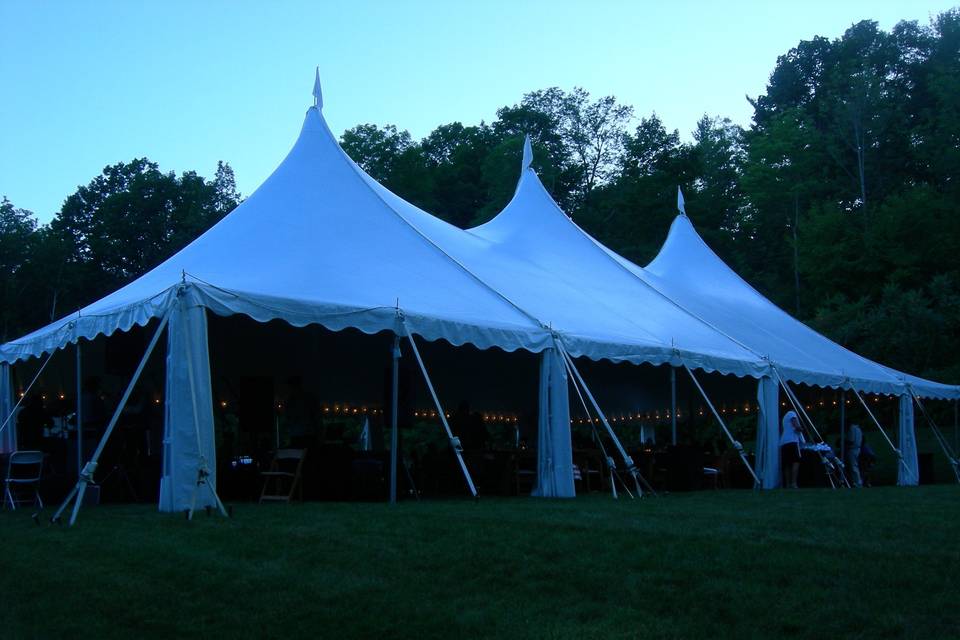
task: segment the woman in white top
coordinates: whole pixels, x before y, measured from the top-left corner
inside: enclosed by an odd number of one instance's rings
[[[802,430],[798,416],[795,411],[788,411],[782,419],[782,427],[780,439],[781,465],[784,477],[784,487],[796,489],[801,457],[801,446],[804,441]]]

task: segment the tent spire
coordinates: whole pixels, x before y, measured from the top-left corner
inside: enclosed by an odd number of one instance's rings
[[[323,103],[321,87],[319,75],[319,65],[316,69],[315,83],[313,88],[314,106],[319,110],[321,110],[323,106]]]
[[[686,216],[684,198],[680,186],[678,186],[677,193],[677,207],[681,215]]]
[[[526,134],[524,142],[522,164],[521,172],[529,168],[531,165],[533,158],[531,140],[529,134]]]

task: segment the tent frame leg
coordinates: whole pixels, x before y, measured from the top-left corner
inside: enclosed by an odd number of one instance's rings
[[[446,415],[437,395],[412,334],[403,319],[401,319],[402,326],[412,348],[413,353],[422,373],[433,400],[449,441],[456,457],[469,490],[473,498],[478,500],[478,493],[470,473],[463,458],[461,440],[454,436],[447,420]]]
[[[398,451],[399,443],[398,425],[399,375],[399,361],[401,356],[400,341],[400,336],[395,333],[392,350],[391,405],[391,415],[390,419],[391,433],[390,468],[389,504],[397,504],[397,487],[398,461],[399,455]]]
[[[71,501],[75,499],[69,521],[69,526],[74,526],[87,486],[93,483],[93,477],[98,464],[99,458],[119,420],[120,416],[158,341],[169,320],[171,311],[167,311],[160,322],[118,405],[98,445],[91,458],[82,469],[76,484],[51,518],[51,523],[58,522]]]
[[[32,388],[53,356],[55,350],[50,352],[45,360],[25,390],[11,409],[10,414],[6,416],[2,424],[0,424],[0,433],[11,424],[14,416],[22,403],[28,396]],[[13,393],[12,389],[13,385],[11,377],[11,393]],[[12,365],[11,367],[11,375],[12,377]]]
[[[910,477],[914,475],[904,459],[902,453],[894,444],[858,390],[851,386],[852,390],[864,408],[866,412],[896,455],[900,464]]]
[[[950,447],[947,439],[928,413],[919,398],[914,392],[912,388],[908,387],[908,391],[922,414],[925,417],[944,453],[947,457],[958,483],[960,483],[960,458],[958,458]]]
[[[846,488],[852,488],[850,483],[846,476],[845,464],[841,458],[837,464],[828,460],[820,449],[816,450],[829,483],[832,489],[836,489],[838,480],[840,485]],[[774,368],[781,386],[798,415],[803,417],[809,424],[812,431],[817,437],[819,442],[824,442],[818,429],[803,407],[796,395],[776,369]]]
[[[758,489],[762,486],[756,473],[747,460],[741,443],[733,437],[722,418],[696,377],[692,370],[685,363],[681,366],[687,371],[691,379],[717,420],[723,432],[727,437],[738,454],[745,467],[747,468],[754,481],[754,489]]]
[[[559,340],[554,340],[558,350],[563,357],[569,373],[575,381],[575,389],[579,385],[583,390],[597,414],[609,436],[620,454],[627,468],[626,470],[632,478],[637,495],[641,497],[645,494],[641,484],[651,493],[657,495],[652,486],[640,472],[631,456],[626,451],[586,383],[579,371],[574,364],[571,357]],[[609,456],[607,460],[613,460]]]

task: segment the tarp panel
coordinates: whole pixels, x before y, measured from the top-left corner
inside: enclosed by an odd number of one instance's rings
[[[919,473],[918,454],[915,431],[913,398],[908,393],[899,397],[899,416],[898,445],[904,464],[898,465],[898,485],[905,486],[914,486],[919,484]]]
[[[215,489],[216,457],[208,349],[206,312],[188,286],[184,287],[174,304],[168,327],[168,346],[166,376],[166,406],[163,460],[159,509],[167,513],[189,509],[196,490],[196,508],[216,505],[212,492],[204,487],[197,490],[198,470],[204,465],[210,473],[206,481]]]
[[[781,482],[779,443],[780,433],[779,404],[779,385],[777,380],[769,376],[759,379],[757,397],[759,408],[757,419],[756,471],[761,483],[761,489],[774,489],[780,486]]]
[[[562,357],[554,347],[543,351],[541,355],[539,400],[537,483],[532,495],[541,497],[562,498],[575,497],[567,375]]]

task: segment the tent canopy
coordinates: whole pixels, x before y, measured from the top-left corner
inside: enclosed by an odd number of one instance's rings
[[[496,244],[504,253],[523,256],[558,277],[590,290],[618,315],[632,318],[669,336],[676,346],[690,346],[701,356],[701,368],[725,370],[723,364],[710,361],[711,354],[730,354],[728,345],[734,344],[755,359],[768,363],[786,380],[810,385],[855,388],[865,391],[890,394],[904,394],[908,386],[918,395],[941,398],[960,397],[960,388],[901,373],[867,359],[827,339],[774,305],[730,269],[699,237],[686,214],[678,215],[659,254],[645,269],[620,256],[590,236],[561,211],[544,188],[525,156],[524,166],[514,199],[493,220],[469,231]]]
[[[771,364],[787,379],[808,384],[855,387],[872,392],[903,393],[908,383],[920,395],[957,398],[958,388],[907,376],[855,355],[788,316],[745,283],[703,243],[685,216],[678,217],[659,256],[645,269],[627,261],[589,236],[560,210],[529,165],[532,155],[526,144],[521,176],[513,199],[494,220],[473,229],[463,231],[411,205],[372,179],[342,151],[322,115],[322,101],[318,96],[290,153],[268,179],[248,199],[199,238],[154,269],[110,295],[46,327],[0,347],[0,361],[13,362],[60,348],[71,342],[141,325],[165,313],[185,288],[197,303],[221,315],[244,314],[262,322],[279,318],[299,327],[313,322],[332,330],[355,328],[368,333],[398,329],[401,317],[412,331],[428,340],[540,352],[558,338],[572,355],[617,361],[683,364],[710,371],[758,377],[771,373]]]
[[[11,362],[48,352],[77,340],[128,329],[162,315],[187,288],[192,301],[222,315],[241,313],[260,321],[280,319],[299,326],[315,322],[333,330],[351,327],[368,333],[397,329],[401,315],[411,331],[429,340],[444,339],[454,344],[542,351],[558,336],[571,355],[631,362],[671,362],[742,375],[761,375],[767,365],[745,349],[697,321],[663,297],[643,287],[627,273],[617,273],[615,280],[597,270],[597,257],[582,251],[573,237],[555,234],[548,252],[537,253],[529,242],[501,242],[495,233],[460,230],[405,202],[364,173],[341,149],[317,106],[308,109],[298,140],[286,158],[259,189],[224,219],[174,256],[126,286],[74,314],[2,347],[0,360]],[[528,186],[565,221],[531,170],[517,195]]]

